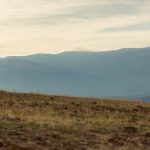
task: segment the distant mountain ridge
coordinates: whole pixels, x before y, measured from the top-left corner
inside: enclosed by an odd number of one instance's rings
[[[44,93],[61,95],[82,96],[105,97],[134,97],[138,98],[145,97],[150,97],[150,48],[140,48],[136,49],[128,48],[113,51],[93,52],[65,52],[57,54],[38,54],[27,56],[10,57],[4,58],[0,58],[0,88],[3,89],[24,92],[40,92]]]

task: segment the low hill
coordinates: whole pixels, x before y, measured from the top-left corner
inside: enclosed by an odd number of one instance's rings
[[[150,48],[130,49],[128,48],[119,50],[106,52],[66,52],[54,55],[46,54],[38,54],[29,56],[19,57],[9,57],[0,59],[0,88],[3,89],[16,91],[23,92],[38,92],[57,95],[89,96],[98,97],[114,97],[137,98],[141,98],[150,97]]]
[[[15,93],[0,91],[0,149],[3,150],[102,150],[145,150],[149,150],[150,140],[150,103],[146,103],[141,101],[113,100],[103,99],[97,99],[76,97],[56,96],[51,96],[39,94]]]

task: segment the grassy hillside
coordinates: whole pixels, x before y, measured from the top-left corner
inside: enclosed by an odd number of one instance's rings
[[[109,100],[103,99],[99,100],[90,98],[70,97],[60,96],[49,96],[37,94],[23,94],[0,91],[0,150],[70,150],[144,150],[149,150],[150,142],[150,103],[146,103],[139,101]]]

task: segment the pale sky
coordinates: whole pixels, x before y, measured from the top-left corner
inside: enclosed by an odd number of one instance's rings
[[[58,53],[63,51],[80,50],[88,50],[93,51],[110,50],[122,48],[127,47],[150,47],[150,0],[0,0],[0,57],[12,55],[26,55],[34,53]]]

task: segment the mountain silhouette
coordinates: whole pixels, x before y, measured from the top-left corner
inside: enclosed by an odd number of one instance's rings
[[[2,58],[0,60],[0,88],[2,89],[23,92],[38,92],[57,95],[85,96],[100,97],[135,97],[137,98],[150,97],[150,48],[125,48],[120,50],[97,52],[89,52],[75,51],[65,52],[57,54],[38,54],[27,56],[17,56]]]

